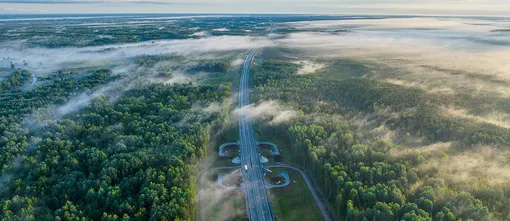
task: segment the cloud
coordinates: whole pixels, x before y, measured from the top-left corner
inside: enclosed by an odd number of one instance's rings
[[[507,163],[510,158],[510,152],[492,148],[492,147],[481,146],[472,151],[465,151],[458,154],[452,153],[448,156],[443,154],[439,154],[434,157],[429,158],[426,163],[421,165],[419,169],[423,171],[438,171],[439,175],[453,182],[461,184],[471,184],[474,182],[479,182],[486,183],[490,185],[507,185],[510,181],[510,175],[508,172],[510,168]]]
[[[466,187],[478,186],[474,183],[495,186],[507,186],[510,181],[510,174],[508,174],[510,167],[507,162],[510,158],[510,151],[506,151],[487,146],[478,146],[468,151],[460,151],[456,148],[462,148],[461,144],[449,142],[444,144],[440,142],[429,145],[416,148],[401,147],[393,148],[389,152],[392,158],[405,160],[414,159],[420,155],[425,157],[426,161],[419,165],[416,169],[420,172],[432,177],[439,177],[444,179],[448,182],[463,185]]]
[[[468,11],[480,12],[484,11],[503,12],[510,7],[505,0],[495,0],[473,1],[451,0],[442,1],[430,0],[407,1],[391,0],[387,0],[385,1],[366,1],[362,2],[356,1],[347,1],[335,4],[315,3],[306,4],[310,7],[314,7],[319,8],[328,6],[332,9],[348,9],[352,10],[357,9],[363,9],[375,11],[377,10],[381,11],[405,13],[410,14],[413,12],[433,14],[448,11],[456,14]]]
[[[0,59],[0,67],[9,67],[11,61],[20,66],[25,59],[29,64],[25,68],[38,74],[44,74],[54,72],[61,69],[76,68],[82,68],[104,66],[113,66],[121,64],[126,60],[141,55],[179,55],[186,56],[240,50],[246,50],[258,47],[268,46],[272,44],[270,41],[264,38],[255,38],[244,36],[216,36],[197,39],[171,40],[156,41],[153,43],[148,42],[77,48],[72,47],[51,49],[49,48],[27,48],[24,42],[4,42],[0,46],[0,54],[6,59]]]
[[[507,34],[492,33],[492,30],[510,25],[510,20],[504,19],[496,21],[481,19],[435,18],[400,18],[398,19],[365,19],[292,23],[288,25],[305,31],[290,34],[286,37],[275,40],[277,45],[287,48],[299,50],[302,57],[311,60],[318,60],[353,59],[373,67],[367,74],[380,79],[390,78],[394,80],[415,84],[433,90],[437,88],[459,90],[470,90],[474,92],[488,92],[495,93],[505,96],[510,96],[510,74],[510,39]],[[328,33],[314,31],[318,30],[348,30],[348,32]]]
[[[213,29],[213,31],[224,32],[231,31],[229,29],[224,27],[225,28],[221,28]]]
[[[202,37],[211,36],[211,34],[209,32],[205,31],[199,31],[201,32],[196,32],[190,35],[191,36]]]
[[[186,43],[164,42],[158,45],[167,45],[171,50],[159,51],[161,49],[151,43],[115,45],[112,50],[110,46],[106,47],[66,48],[56,49],[32,48],[27,51],[20,50],[19,58],[25,58],[30,64],[23,68],[39,72],[38,76],[45,74],[52,74],[47,71],[61,69],[83,67],[88,67],[93,70],[99,69],[101,65],[106,65],[112,70],[112,74],[122,76],[119,80],[107,84],[88,92],[82,93],[70,98],[65,104],[41,108],[26,118],[23,123],[27,128],[36,129],[43,127],[72,113],[78,112],[99,98],[105,97],[108,102],[113,102],[125,92],[133,87],[150,82],[169,84],[178,84],[191,82],[203,78],[209,73],[202,72],[191,74],[186,73],[186,69],[197,64],[196,59],[200,60],[213,58],[218,59],[238,55],[237,51],[232,52],[230,49],[248,48],[258,40],[250,39],[240,40],[230,39],[240,43],[233,48],[223,41],[229,41],[223,38],[212,38],[216,45],[203,48],[199,45],[195,45],[191,42],[202,42],[206,45],[213,43],[197,39]],[[157,54],[169,54],[182,55],[181,53],[187,54],[194,53],[192,57],[181,58],[175,60],[161,61],[150,67],[134,65],[132,58],[140,55]],[[62,57],[57,53],[72,54],[78,58]],[[203,112],[210,114],[213,109],[212,105]],[[11,57],[0,61],[4,62],[15,59],[17,57]],[[190,116],[184,120],[194,120],[195,116]],[[6,46],[0,49],[15,50]],[[27,49],[18,45],[11,47]],[[62,60],[56,60],[53,56],[58,56]],[[179,47],[170,47],[178,43]],[[40,62],[35,64],[32,58]],[[171,76],[165,74],[171,71]],[[120,50],[115,53],[113,50]]]
[[[232,61],[230,66],[233,67],[237,67],[241,66],[244,62],[244,59],[238,58],[240,59],[236,59]]]
[[[438,142],[440,143],[436,143],[424,146],[420,146],[419,148],[409,148],[405,147],[395,148],[390,149],[390,155],[395,158],[406,158],[406,157],[415,155],[420,154],[426,157],[432,158],[433,157],[440,157],[442,153],[445,153],[452,149],[453,142],[448,142],[444,143],[442,142]]]
[[[70,100],[70,101],[63,105],[55,108],[54,115],[55,118],[59,119],[63,116],[67,114],[75,111],[81,109],[90,103],[95,96],[84,93]]]
[[[90,104],[94,101],[101,97],[105,97],[108,101],[112,102],[116,100],[126,91],[131,89],[140,79],[127,77],[111,83],[102,86],[88,93],[83,93],[69,99],[69,101],[62,105],[54,106],[50,108],[51,112],[50,113],[49,119],[55,120],[59,120],[66,116],[67,114],[74,113],[81,110]]]
[[[207,113],[212,113],[221,111],[224,107],[224,105],[217,103],[212,103],[207,107],[202,109],[202,111],[206,112]]]
[[[497,111],[493,111],[489,113],[481,115],[477,115],[471,114],[469,110],[460,108],[441,107],[440,110],[442,113],[448,116],[459,118],[471,119],[480,122],[488,123],[496,125],[502,127],[506,128],[510,128],[510,114]]]
[[[164,84],[181,84],[190,82],[194,80],[203,76],[204,76],[204,73],[199,74],[191,76],[184,73],[180,71],[174,71],[176,72],[172,72],[172,77],[168,79],[163,81]],[[155,81],[157,82],[161,82],[160,81],[156,79]]]
[[[132,75],[131,75],[93,89],[88,92],[84,92],[74,96],[70,97],[66,103],[46,106],[40,108],[34,111],[29,115],[24,118],[22,123],[23,127],[30,131],[35,131],[52,124],[56,121],[61,120],[69,114],[75,113],[81,110],[100,98],[105,98],[107,102],[114,102],[125,92],[136,86],[140,85],[145,79]]]
[[[286,23],[296,27],[305,29],[314,28],[326,28],[330,29],[339,28],[343,28],[369,30],[377,29],[381,31],[392,29],[421,29],[425,30],[430,29],[448,30],[471,31],[489,31],[494,29],[507,27],[510,23],[508,20],[485,20],[477,19],[455,18],[444,18],[422,17],[415,17],[413,18],[395,18],[373,19],[353,19],[341,20],[319,21],[310,21],[294,22]]]
[[[300,65],[300,67],[297,73],[298,75],[314,73],[321,69],[325,68],[325,64],[321,63],[314,62],[312,61],[304,60],[302,61],[295,62],[295,63]]]
[[[271,123],[275,123],[276,124],[291,120],[299,116],[298,112],[287,108],[283,106],[277,101],[264,101],[257,104],[251,104],[234,110],[235,116],[242,112],[249,118],[253,120],[267,120]]]

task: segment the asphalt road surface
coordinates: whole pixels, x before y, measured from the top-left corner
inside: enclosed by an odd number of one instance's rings
[[[239,105],[241,108],[239,114],[239,135],[241,147],[241,163],[243,180],[242,189],[244,190],[248,217],[251,220],[270,221],[274,220],[274,216],[269,197],[265,187],[264,175],[265,171],[260,160],[260,155],[255,138],[251,120],[247,115],[245,107],[249,104],[249,90],[248,86],[250,69],[254,56],[259,49],[255,49],[250,52],[243,65],[239,90]]]
[[[258,147],[257,147],[251,120],[247,115],[245,106],[249,105],[249,77],[251,65],[255,55],[259,49],[253,49],[249,54],[243,64],[239,89],[239,96],[238,101],[240,109],[239,114],[239,132],[241,163],[241,171],[243,178],[243,182],[241,186],[245,194],[245,198],[248,218],[253,221],[274,221],[274,215],[264,180],[265,171],[260,160],[260,153]],[[271,26],[269,33],[270,35],[274,29],[274,25],[271,21]],[[205,214],[202,211],[202,220]]]

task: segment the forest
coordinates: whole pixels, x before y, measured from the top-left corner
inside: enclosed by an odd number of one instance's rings
[[[325,194],[339,220],[432,220],[436,221],[465,220],[510,220],[510,187],[505,184],[494,184],[484,178],[478,178],[476,182],[465,186],[461,186],[447,177],[440,176],[437,168],[429,170],[420,169],[428,165],[429,156],[418,151],[410,151],[405,154],[394,156],[395,151],[411,149],[400,144],[395,144],[363,132],[359,126],[352,124],[349,117],[362,113],[373,115],[391,129],[406,132],[407,136],[424,138],[424,144],[433,144],[437,142],[453,142],[459,147],[449,154],[455,154],[475,148],[480,145],[490,145],[504,151],[510,140],[508,129],[489,124],[443,116],[437,110],[439,102],[444,102],[428,95],[420,89],[410,88],[355,76],[348,76],[332,79],[320,74],[297,75],[299,64],[275,60],[265,60],[253,69],[253,82],[256,100],[277,100],[304,113],[302,117],[279,124],[261,124],[262,131],[284,139],[284,143],[289,143],[291,150],[286,157],[294,158],[316,178]],[[390,119],[375,115],[381,110],[392,115]],[[448,154],[441,151],[443,163],[448,162]]]
[[[205,155],[211,131],[227,117],[225,112],[205,112],[196,106],[206,107],[211,104],[221,102],[230,95],[231,85],[210,86],[206,85],[195,86],[191,84],[171,85],[144,83],[135,89],[127,91],[114,102],[110,102],[105,96],[101,96],[79,111],[67,114],[61,119],[36,119],[29,125],[26,120],[34,115],[29,113],[49,104],[60,105],[69,101],[71,97],[79,93],[95,90],[108,82],[117,80],[110,70],[98,70],[88,75],[60,72],[46,79],[52,83],[29,90],[10,90],[2,92],[0,139],[2,150],[2,162],[0,200],[0,219],[5,220],[194,220],[195,208],[197,161]],[[43,125],[34,125],[43,121]]]
[[[0,82],[0,92],[1,92],[17,88],[19,88],[19,86],[24,85],[31,77],[30,73],[28,71],[24,70],[16,70],[8,77],[9,78],[5,81]],[[13,69],[15,68],[14,66]]]
[[[441,96],[437,97],[431,96],[421,90],[365,78],[348,77],[335,79],[325,78],[315,75],[296,75],[298,65],[279,61],[265,61],[260,68],[254,70],[254,83],[260,91],[264,91],[259,95],[265,98],[281,100],[295,106],[299,106],[306,113],[341,113],[345,114],[349,112],[371,112],[382,109],[399,114],[398,118],[390,120],[387,124],[394,128],[404,128],[413,135],[424,136],[429,143],[440,141],[461,141],[467,145],[484,144],[491,144],[503,146],[510,144],[510,130],[493,124],[476,122],[471,120],[453,118],[441,115],[437,110],[439,104],[446,102],[457,102],[454,97]],[[321,101],[327,101],[329,105],[323,105]]]
[[[22,85],[13,86],[8,90],[4,90],[0,96],[0,133],[1,137],[0,142],[0,147],[3,153],[0,157],[0,164],[4,171],[8,169],[8,162],[13,161],[21,153],[30,146],[30,142],[29,127],[22,124],[26,123],[25,118],[33,112],[52,104],[62,104],[69,100],[72,95],[78,93],[87,91],[113,80],[115,77],[110,76],[110,70],[96,70],[88,76],[83,77],[76,73],[68,73],[50,76],[47,80],[51,84],[36,88],[32,90],[21,90]],[[16,71],[13,76],[20,72]],[[30,74],[25,75],[30,77]]]
[[[204,71],[205,72],[226,72],[230,67],[232,62],[232,58],[205,59],[193,61],[186,65],[180,64],[187,60],[185,57],[178,56],[158,55],[143,55],[135,57],[135,63],[139,66],[153,68],[156,64],[160,64],[163,62],[174,62],[178,61],[181,66],[174,67],[175,70],[180,68],[185,69],[196,72]]]
[[[115,15],[99,18],[85,18],[59,19],[57,15],[56,20],[32,18],[26,20],[3,22],[0,28],[0,42],[26,40],[27,45],[34,47],[59,48],[68,47],[79,47],[113,45],[125,43],[148,42],[162,40],[187,39],[194,39],[211,36],[266,36],[270,21],[276,22],[321,21],[343,19],[354,19],[347,16],[288,15],[287,16],[275,15],[221,16],[196,16],[171,14],[149,15],[145,14],[128,17],[124,15]],[[281,32],[290,33],[300,31],[291,28],[281,28]],[[385,16],[366,16],[371,19],[380,18]],[[386,16],[390,17],[403,17],[401,16]]]
[[[150,15],[144,16],[137,16],[127,19],[122,16],[112,16],[108,18],[68,19],[58,20],[57,24],[51,20],[39,19],[34,19],[29,22],[22,20],[18,21],[4,22],[0,28],[0,42],[5,42],[22,40],[26,40],[27,45],[34,47],[59,48],[68,47],[81,47],[111,45],[116,45],[125,43],[148,42],[160,40],[193,39],[210,36],[220,36],[224,35],[235,36],[243,36],[248,35],[261,36],[265,35],[265,29],[268,25],[261,22],[267,22],[267,18],[249,17],[239,17],[233,22],[231,18],[215,17],[181,17],[173,15],[168,16],[160,15],[158,16]],[[247,29],[251,31],[246,32]]]

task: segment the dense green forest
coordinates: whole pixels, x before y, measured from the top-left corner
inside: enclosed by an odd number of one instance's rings
[[[300,108],[307,113],[319,112],[324,113],[341,113],[345,114],[350,111],[373,112],[378,109],[384,109],[398,114],[398,118],[386,123],[393,128],[404,128],[414,135],[426,137],[428,142],[445,141],[461,141],[468,145],[481,144],[510,145],[510,130],[492,124],[475,122],[470,120],[453,118],[441,115],[438,110],[438,105],[442,103],[449,103],[460,102],[451,97],[442,96],[438,97],[431,96],[420,89],[411,88],[366,78],[358,78],[346,76],[342,78],[333,79],[315,75],[294,75],[299,65],[277,61],[266,61],[259,68],[254,70],[254,83],[261,92],[260,96],[264,98],[281,100]]]
[[[24,40],[31,46],[52,48],[73,47],[81,47],[110,45],[141,42],[149,42],[159,40],[195,39],[203,36],[194,34],[201,31],[206,36],[221,36],[225,35],[236,36],[256,35],[261,36],[266,34],[265,28],[269,25],[262,22],[267,22],[267,18],[249,17],[238,17],[234,23],[231,18],[212,17],[204,18],[194,17],[175,19],[168,17],[149,16],[143,17],[127,19],[122,16],[117,17],[113,16],[111,17],[80,19],[62,19],[57,22],[49,20],[31,20],[29,23],[24,20],[5,22],[0,27],[0,42]],[[246,33],[245,29],[251,29]],[[250,24],[248,28],[246,24]]]
[[[64,104],[74,95],[89,91],[116,79],[109,70],[100,70],[87,75],[60,73],[44,80],[49,84],[25,91],[11,91],[2,93],[1,135],[2,161],[0,200],[0,220],[195,220],[195,176],[198,171],[196,166],[198,159],[205,155],[211,129],[226,119],[226,112],[204,112],[195,107],[221,102],[230,95],[231,85],[210,86],[145,84],[126,92],[113,103],[104,97],[99,97],[81,111],[67,115],[62,119],[54,120],[36,128],[26,126],[26,119],[30,113],[41,107]]]
[[[198,60],[190,62],[186,65],[180,66],[176,65],[173,69],[178,69],[180,68],[187,69],[198,72],[202,71],[207,72],[226,72],[230,67],[232,62],[232,58],[226,58],[222,59],[218,59]],[[157,64],[161,62],[179,62],[183,63],[186,58],[178,56],[158,55],[143,55],[135,58],[135,62],[138,66],[147,67],[153,67]]]
[[[359,77],[346,75],[332,79],[320,74],[308,75],[296,75],[299,65],[282,61],[266,60],[256,66],[253,71],[254,94],[257,100],[277,100],[306,113],[303,117],[279,124],[261,124],[262,130],[282,139],[292,148],[286,157],[293,158],[313,174],[326,194],[327,199],[334,207],[335,215],[342,220],[435,220],[439,221],[454,220],[510,220],[510,188],[506,185],[492,185],[489,180],[482,180],[469,186],[460,186],[448,179],[438,176],[438,170],[419,170],[420,166],[426,165],[427,159],[417,151],[398,157],[392,155],[391,150],[401,150],[406,148],[362,133],[359,127],[350,124],[346,118],[357,113],[374,114],[381,110],[393,113],[391,119],[384,123],[392,129],[405,131],[410,136],[424,137],[424,144],[440,141],[450,141],[459,144],[458,152],[472,148],[479,144],[488,145],[503,149],[510,143],[510,130],[497,126],[464,119],[457,119],[441,115],[437,110],[439,102],[444,102],[428,95],[423,91]],[[442,158],[447,161],[448,155],[444,152]]]
[[[9,168],[8,163],[16,158],[21,153],[27,149],[32,141],[29,133],[30,128],[23,125],[25,117],[35,111],[53,104],[62,104],[69,100],[71,96],[92,90],[97,87],[115,79],[117,77],[112,77],[110,70],[99,70],[84,76],[77,73],[62,73],[50,76],[46,79],[39,79],[49,84],[29,90],[21,90],[21,83],[14,87],[11,85],[11,90],[4,90],[0,95],[0,149],[2,153],[0,157],[0,164],[3,173]],[[26,80],[30,74],[24,71],[24,75]],[[15,71],[15,76],[21,72]]]
[[[0,82],[0,92],[6,91],[14,89],[17,89],[28,81],[31,77],[30,73],[28,71],[24,70],[15,70],[7,79],[7,80]],[[12,69],[15,69],[14,65]]]
[[[282,16],[277,15],[235,16],[235,20],[229,16],[208,17],[175,15],[171,16],[161,14],[161,15],[128,16],[122,15],[115,16],[63,19],[47,20],[41,19],[23,20],[4,22],[0,28],[0,42],[6,42],[12,40],[27,40],[30,45],[42,47],[80,47],[106,45],[168,39],[180,39],[201,38],[193,33],[207,31],[207,35],[216,36],[228,35],[233,36],[266,36],[270,20],[276,23],[285,22],[312,21],[346,19],[354,19],[347,16],[330,16],[304,15]],[[284,27],[279,32],[296,32],[296,29]],[[336,32],[345,30],[334,30]]]

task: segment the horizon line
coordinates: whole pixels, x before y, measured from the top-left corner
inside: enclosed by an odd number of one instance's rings
[[[354,13],[303,13],[281,12],[259,12],[255,13],[251,12],[250,13],[244,12],[230,12],[226,13],[212,12],[181,12],[177,13],[171,12],[167,13],[155,12],[145,12],[141,13],[133,12],[113,12],[109,13],[8,13],[0,15],[0,17],[5,16],[9,16],[16,15],[20,16],[33,15],[46,15],[50,16],[73,15],[280,15],[321,16],[348,16],[352,15],[379,16],[419,16],[442,17],[500,17],[505,18],[510,17],[510,15],[499,15],[477,14],[473,15],[461,14],[440,14],[418,13],[413,14],[401,13],[366,13],[362,12]]]
[[[217,12],[111,12],[109,13],[14,13],[0,14],[0,16],[19,15],[182,15],[186,14],[201,15],[308,15],[321,16],[362,15],[373,15],[377,16],[381,15],[388,16],[436,16],[459,17],[510,17],[510,15],[499,15],[477,14],[473,15],[463,14],[447,14],[449,13],[441,14],[419,13],[412,14],[402,13],[370,13],[366,12],[344,13],[305,13],[283,12]]]

